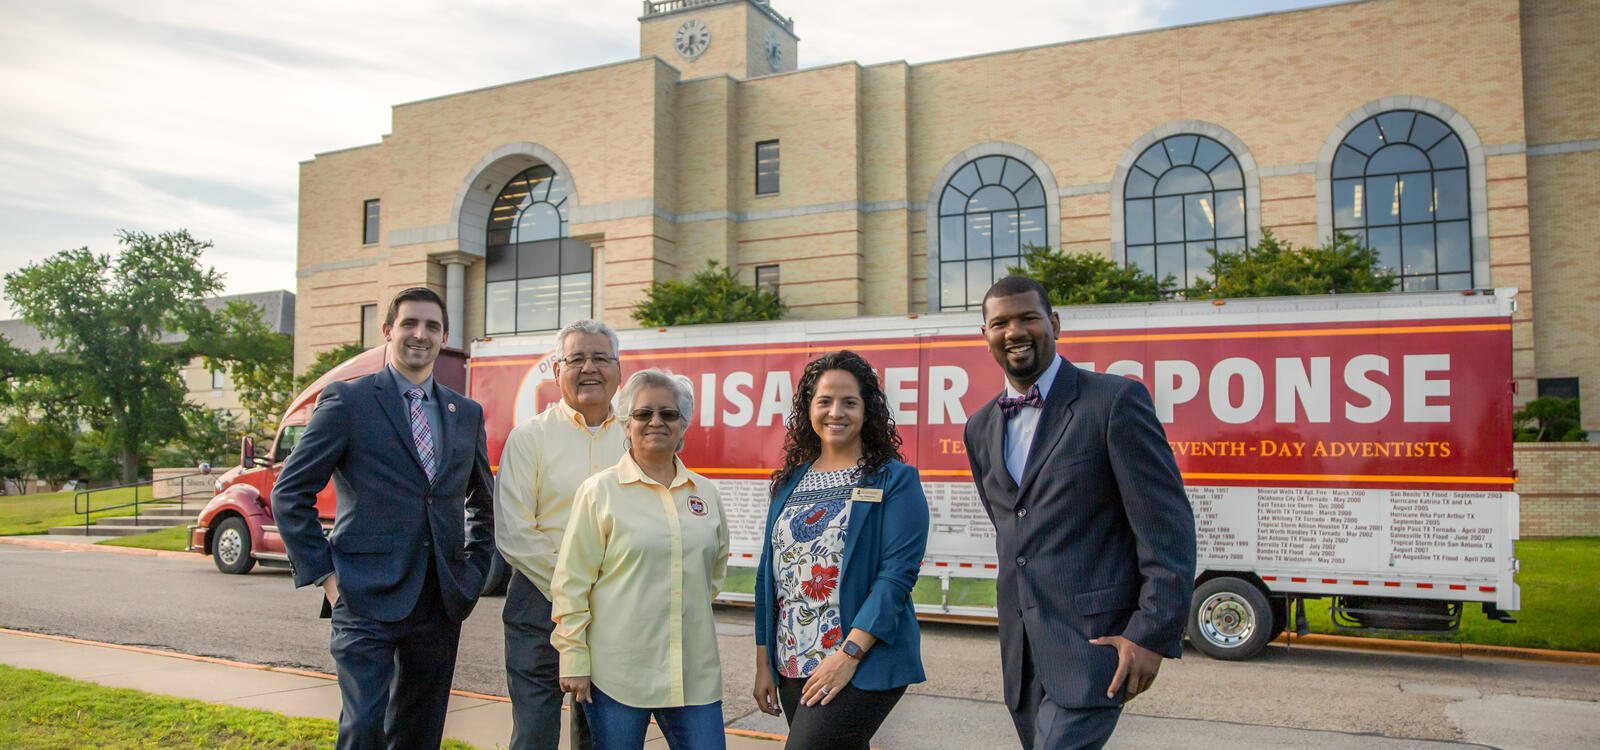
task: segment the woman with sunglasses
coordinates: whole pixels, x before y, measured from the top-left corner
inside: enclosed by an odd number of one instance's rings
[[[900,461],[901,442],[877,378],[867,361],[847,350],[821,356],[807,365],[794,394],[781,467],[772,475],[772,492],[755,592],[757,654],[754,697],[761,710],[786,716],[790,731],[785,748],[864,749],[909,684],[924,681],[918,627],[910,596],[926,546],[930,515],[917,470]]]
[[[712,605],[726,572],[730,537],[717,490],[709,480],[687,469],[678,457],[695,403],[688,382],[653,368],[632,375],[621,390],[626,452],[617,464],[588,479],[577,491],[552,580],[553,643],[560,653],[560,684],[586,713],[596,750],[639,750],[652,715],[673,750],[723,749],[722,682]]]

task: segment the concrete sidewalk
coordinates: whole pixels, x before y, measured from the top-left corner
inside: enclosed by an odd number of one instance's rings
[[[301,670],[265,666],[0,629],[0,664],[48,672],[112,687],[129,688],[151,693],[307,717],[337,720],[340,706],[339,690],[332,676]],[[504,698],[452,690],[445,735],[484,748],[504,747],[509,741],[511,726],[510,703]],[[729,750],[775,750],[781,738],[750,731],[730,730],[726,736]],[[658,730],[651,726],[646,748],[666,748]],[[564,733],[562,747],[568,747]]]

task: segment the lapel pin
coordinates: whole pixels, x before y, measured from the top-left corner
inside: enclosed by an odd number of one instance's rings
[[[456,410],[456,406],[453,402],[447,405],[448,411],[454,413]]]

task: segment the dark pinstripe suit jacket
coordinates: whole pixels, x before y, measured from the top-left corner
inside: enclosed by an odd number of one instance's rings
[[[997,598],[1006,698],[1012,709],[1020,708],[1025,640],[1045,691],[1056,704],[1066,708],[1118,705],[1105,695],[1118,663],[1114,648],[1088,644],[1091,638],[1118,634],[1167,657],[1180,657],[1196,562],[1195,525],[1176,464],[1145,386],[1128,378],[1083,371],[1063,361],[1044,405],[1019,488],[1004,466],[1005,420],[994,399],[978,410],[965,427],[967,454],[979,492],[996,530],[999,561]]]

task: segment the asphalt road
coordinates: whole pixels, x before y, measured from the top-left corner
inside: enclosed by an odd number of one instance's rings
[[[1295,748],[1324,743],[1371,748],[1429,748],[1461,745],[1512,748],[1593,747],[1600,736],[1600,668],[1324,649],[1275,647],[1246,664],[1212,661],[1191,650],[1182,660],[1166,662],[1154,689],[1128,706],[1112,748],[1233,747]],[[274,665],[333,672],[326,622],[317,619],[317,590],[293,590],[287,572],[259,568],[248,576],[223,576],[207,563],[0,546],[0,627]],[[929,682],[913,686],[873,743],[880,748],[1008,748],[1017,746],[1000,693],[998,646],[993,628],[925,624],[922,644]],[[749,695],[754,648],[750,611],[731,606],[718,611],[718,632],[725,677],[724,713],[731,726],[782,733],[783,721],[757,713]],[[465,625],[455,679],[458,689],[505,695],[499,598],[484,599]]]

